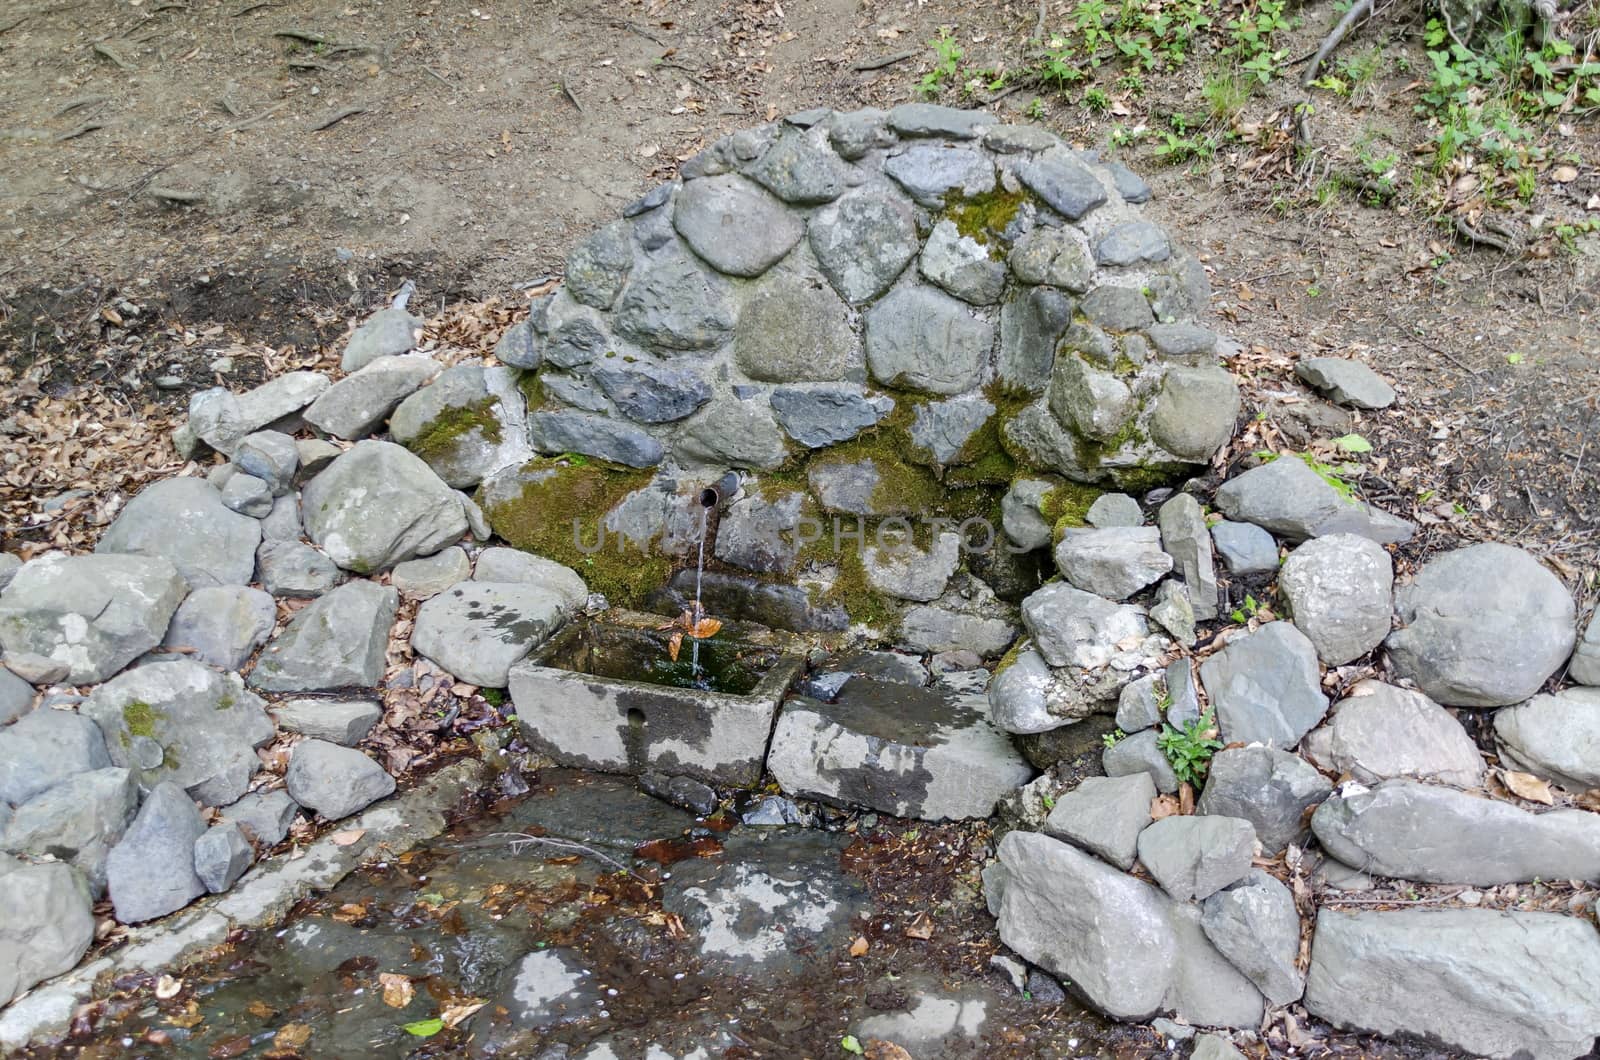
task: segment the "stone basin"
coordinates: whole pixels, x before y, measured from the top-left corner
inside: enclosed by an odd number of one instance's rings
[[[759,782],[778,704],[805,667],[804,644],[796,637],[754,625],[730,623],[714,637],[700,641],[701,679],[690,677],[691,642],[686,637],[676,663],[669,659],[667,618],[635,612],[616,611],[571,625],[509,671],[509,690],[525,740],[563,765],[629,775],[650,772],[694,777],[711,783],[747,787]]]

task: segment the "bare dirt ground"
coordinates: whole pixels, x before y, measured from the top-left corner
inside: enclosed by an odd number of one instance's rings
[[[193,390],[317,360],[407,276],[430,308],[491,300],[502,311],[523,305],[525,289],[560,274],[565,252],[584,234],[721,133],[810,106],[888,105],[909,99],[935,59],[927,43],[942,31],[963,45],[969,66],[1024,72],[1033,34],[1068,19],[1072,4],[959,0],[524,0],[348,0],[27,0],[0,13],[0,367],[11,419],[0,422],[0,500],[15,547],[47,548],[63,521],[104,519],[106,488],[126,490],[168,463],[159,435]],[[1521,539],[1565,565],[1573,580],[1593,579],[1600,512],[1600,325],[1600,235],[1565,248],[1548,235],[1553,219],[1600,217],[1595,120],[1576,111],[1546,131],[1556,157],[1578,163],[1559,183],[1542,169],[1534,196],[1510,218],[1529,238],[1509,255],[1455,238],[1449,221],[1484,213],[1469,169],[1432,205],[1398,199],[1379,209],[1350,194],[1320,195],[1289,161],[1280,124],[1296,93],[1287,77],[1256,93],[1235,121],[1236,141],[1205,161],[1162,167],[1149,139],[1120,150],[1158,189],[1151,211],[1201,253],[1216,284],[1215,310],[1248,350],[1233,366],[1250,380],[1252,423],[1234,452],[1305,444],[1302,408],[1287,371],[1296,356],[1362,356],[1398,383],[1398,407],[1311,433],[1360,432],[1377,447],[1357,473],[1368,496],[1431,526],[1422,549],[1458,536]],[[943,85],[941,102],[989,105],[1010,120],[1039,120],[1083,146],[1106,149],[1112,129],[1159,124],[1167,114],[1201,108],[1197,62],[1113,95],[1109,114],[1015,76],[997,100],[981,86]],[[1332,168],[1373,128],[1406,152],[1422,136],[1411,113],[1421,18],[1389,11],[1346,48],[1379,48],[1380,74],[1342,103],[1319,104],[1313,132]],[[1300,10],[1285,45],[1292,55],[1314,47],[1338,11],[1320,2]],[[98,475],[81,473],[103,442],[132,452]],[[61,505],[60,494],[76,487],[92,496]],[[859,67],[908,51],[911,56],[868,71]]]

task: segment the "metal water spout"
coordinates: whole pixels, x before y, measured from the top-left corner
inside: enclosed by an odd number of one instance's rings
[[[694,602],[691,623],[698,623],[704,615],[701,598],[706,540],[708,533],[710,511],[735,498],[742,486],[742,480],[737,472],[730,471],[713,485],[703,488],[699,496],[701,514]],[[691,636],[691,651],[692,675],[698,678],[700,671],[698,659],[699,651],[699,639]]]

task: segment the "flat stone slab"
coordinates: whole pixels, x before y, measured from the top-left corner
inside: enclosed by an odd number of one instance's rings
[[[248,680],[251,686],[271,692],[297,692],[330,690],[351,687],[375,687],[383,678],[389,631],[398,608],[398,594],[394,588],[360,580],[337,587],[301,610],[284,630],[264,649]]]
[[[1330,723],[1308,735],[1305,745],[1308,754],[1323,767],[1337,774],[1348,773],[1363,784],[1375,784],[1386,779],[1407,778],[1465,788],[1481,786],[1486,765],[1474,741],[1456,718],[1422,693],[1370,680],[1353,686],[1346,697],[1334,705]],[[1496,717],[1497,724],[1513,711],[1502,711]]]
[[[228,509],[217,489],[202,478],[180,477],[152,483],[131,500],[97,543],[95,552],[137,555],[166,559],[173,564],[193,590],[215,585],[244,585],[252,580],[255,552],[262,536],[259,520]]]
[[[1600,999],[1593,987],[1600,979],[1600,937],[1593,925],[1577,918],[1548,913],[1463,909],[1407,909],[1351,912],[1324,910],[1318,915],[1304,1003],[1310,1013],[1338,1027],[1384,1034],[1424,1037],[1475,1056],[1566,1060],[1589,1053],[1600,1030]]]
[[[936,820],[987,817],[1001,797],[1032,778],[1033,772],[1005,735],[988,720],[986,696],[953,694],[859,677],[846,684],[833,704],[797,696],[785,706],[775,731],[767,765],[785,792],[870,808],[904,817]]]
[[[1369,790],[1349,790],[1324,802],[1312,816],[1312,828],[1325,850],[1341,862],[1370,873],[1423,882],[1480,886],[1547,880],[1588,880],[1600,878],[1600,815],[1570,808],[1534,814],[1511,804],[1407,780],[1389,780]]]
[[[870,906],[865,886],[840,871],[841,838],[813,831],[779,828],[737,833],[729,839],[722,857],[709,860],[696,859],[675,865],[662,897],[666,910],[678,913],[692,933],[701,957],[713,966],[763,974],[800,968],[811,952],[826,960],[846,948],[856,932],[858,914]]]

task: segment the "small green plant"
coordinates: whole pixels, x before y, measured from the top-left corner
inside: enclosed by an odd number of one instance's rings
[[[920,93],[930,96],[935,95],[941,90],[945,81],[958,76],[960,61],[965,53],[946,27],[941,27],[936,38],[928,42],[935,54],[935,65],[922,79],[917,86]]]
[[[1208,103],[1211,117],[1215,120],[1225,123],[1229,122],[1241,112],[1248,99],[1250,88],[1249,82],[1231,70],[1223,70],[1209,76],[1202,87],[1202,95]]]
[[[1235,623],[1244,624],[1250,619],[1255,617],[1262,611],[1262,605],[1251,595],[1247,594],[1246,598],[1241,607],[1233,610],[1230,616]]]
[[[1047,812],[1054,809],[1056,801],[1053,796],[1046,794],[1041,797],[1041,802]]]
[[[1125,739],[1127,734],[1119,728],[1107,733],[1102,736],[1102,742],[1104,747],[1109,750],[1117,745],[1121,740]]]
[[[1208,709],[1201,717],[1186,721],[1180,730],[1169,723],[1164,723],[1157,739],[1159,748],[1167,759],[1179,781],[1198,787],[1203,781],[1213,754],[1224,746],[1218,735],[1212,710]]]
[[[1133,145],[1139,138],[1139,131],[1131,130],[1120,124],[1116,124],[1108,131],[1108,142],[1114,148],[1123,148]]]
[[[865,1050],[855,1036],[851,1035],[844,1035],[840,1041],[840,1047],[842,1051],[855,1055],[864,1055]]]
[[[1108,108],[1110,104],[1109,98],[1104,91],[1096,87],[1085,89],[1082,99],[1082,105],[1092,113],[1104,113]]]
[[[1032,120],[1037,121],[1043,120],[1046,114],[1045,107],[1041,98],[1035,97],[1030,102],[1025,110],[1025,116]]]

